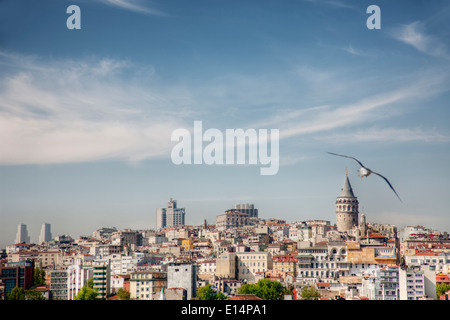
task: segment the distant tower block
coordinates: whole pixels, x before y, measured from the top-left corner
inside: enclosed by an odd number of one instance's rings
[[[358,225],[358,201],[354,194],[352,189],[348,177],[347,173],[345,180],[341,193],[337,198],[336,203],[336,211],[337,227],[338,231],[343,232],[347,232],[351,230],[354,225]]]
[[[15,244],[24,243],[30,244],[30,238],[28,234],[27,227],[25,224],[22,223],[18,225],[16,237]]]
[[[39,243],[41,244],[50,241],[52,238],[51,229],[51,225],[48,223],[44,223],[41,228],[39,239]]]

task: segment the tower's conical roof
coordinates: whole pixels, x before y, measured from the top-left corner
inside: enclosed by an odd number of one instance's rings
[[[351,197],[355,198],[355,196],[354,194],[348,178],[348,174],[346,174],[346,178],[345,179],[344,184],[341,190],[341,194],[338,196],[341,197],[347,198]]]

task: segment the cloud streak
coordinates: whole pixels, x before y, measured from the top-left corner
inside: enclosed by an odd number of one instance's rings
[[[280,139],[292,139],[303,136],[330,142],[337,142],[348,137],[348,128],[358,134],[352,139],[355,143],[369,141],[448,141],[448,137],[431,129],[374,127],[375,122],[406,113],[404,105],[448,90],[448,77],[432,71],[409,77],[414,80],[395,79],[395,83],[402,83],[387,91],[370,95],[364,98],[342,99],[342,91],[347,92],[356,80],[348,79],[345,90],[337,79],[343,79],[339,72],[328,70],[324,72],[306,66],[294,69],[287,78],[284,74],[253,77],[240,75],[191,84],[176,84],[160,85],[154,76],[155,70],[148,68],[149,73],[141,74],[142,66],[134,66],[132,62],[123,60],[87,58],[75,60],[68,59],[47,61],[38,57],[0,52],[0,61],[5,71],[0,78],[0,164],[35,164],[81,162],[115,159],[131,162],[164,157],[170,158],[171,143],[170,135],[177,128],[192,128],[194,120],[202,120],[207,128],[253,128],[280,129]],[[324,87],[330,95],[341,94],[340,100],[316,106],[311,106],[313,102],[304,94],[312,91],[322,93]],[[286,154],[284,164],[294,163],[303,160],[292,154]],[[371,85],[359,79],[360,86],[366,87]],[[303,86],[303,91],[298,92],[297,88]]]
[[[419,51],[426,54],[434,57],[438,57],[448,59],[450,58],[449,52],[448,48],[442,40],[435,36],[426,33],[426,27],[424,23],[419,21],[415,21],[415,22],[408,24],[402,26],[395,29],[391,32],[391,36],[396,39],[413,47]]]
[[[168,14],[158,10],[147,7],[142,4],[142,1],[124,0],[102,0],[100,1],[108,5],[120,8],[126,10],[144,14],[159,16],[168,16]]]
[[[131,79],[115,76],[129,67],[126,62],[106,59],[87,61],[62,61],[48,63],[23,56],[3,54],[3,62],[21,70],[1,77],[0,104],[0,164],[39,164],[93,161],[105,159],[117,159],[133,162],[165,155],[170,150],[170,132],[182,125],[179,120],[186,113],[181,105],[186,100],[169,91],[164,92],[143,84],[135,84]],[[28,61],[21,66],[14,65],[14,61]]]
[[[275,116],[268,119],[266,123],[283,129],[280,132],[280,138],[285,139],[314,134],[321,139],[329,137],[330,142],[348,135],[341,131],[352,127],[355,132],[359,132],[352,141],[356,142],[373,140],[410,141],[414,140],[427,141],[448,141],[448,137],[435,131],[427,132],[421,129],[400,128],[385,128],[381,130],[366,128],[371,124],[384,119],[403,114],[407,111],[400,106],[446,91],[445,83],[447,83],[446,77],[438,74],[431,75],[427,74],[422,74],[419,80],[406,82],[401,86],[386,92],[375,94],[352,103],[343,104],[339,106],[327,105],[287,112],[282,116]],[[333,133],[325,136],[322,135]]]

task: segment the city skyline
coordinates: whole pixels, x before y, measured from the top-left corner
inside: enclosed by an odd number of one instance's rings
[[[238,211],[245,214],[249,217],[254,217],[263,220],[277,219],[284,221],[288,224],[305,221],[326,221],[336,226],[336,230],[346,233],[354,227],[358,227],[359,223],[359,219],[363,216],[364,223],[366,223],[366,212],[358,210],[358,199],[354,194],[348,176],[348,172],[346,172],[345,179],[340,192],[336,198],[334,216],[330,219],[323,219],[319,217],[312,217],[309,219],[300,219],[289,221],[280,216],[276,217],[258,217],[258,210],[253,203],[237,203],[215,216],[209,222],[205,218],[202,223],[192,224],[184,223],[185,215],[185,208],[178,208],[176,199],[170,198],[167,202],[167,208],[156,208],[154,227],[146,228],[133,228],[133,230],[139,231],[152,230],[159,232],[165,228],[182,228],[185,226],[200,226],[205,224],[214,225],[218,228],[217,222],[220,216],[224,216],[230,211]],[[37,244],[55,239],[50,230],[52,225],[48,223],[43,223],[40,230],[38,242],[32,240],[28,232],[27,225],[21,222],[17,228],[16,239],[15,243],[21,243],[16,241],[18,240],[21,230],[24,230],[26,239],[23,243]],[[169,207],[173,210],[180,211],[180,217],[176,218],[164,219],[171,220],[170,226],[166,223],[161,223],[161,214],[165,215]],[[89,233],[82,233],[72,238],[75,240],[79,237],[88,236],[93,236],[94,233],[103,228],[114,228],[117,230],[126,230],[131,229],[128,227],[118,228],[114,225],[103,225]],[[387,225],[392,225],[405,230],[412,227],[421,227],[428,228],[428,225],[422,225],[404,224],[398,225],[387,223]],[[349,203],[354,202],[357,208],[342,209],[342,203],[347,202],[341,199],[350,199]],[[40,240],[44,233],[44,230],[48,230],[49,236],[48,240],[44,241]],[[431,228],[438,232],[447,232],[449,231],[436,228]],[[73,236],[73,235],[65,233],[61,233],[56,236]],[[346,223],[342,216],[344,215],[351,218]],[[369,223],[377,224],[381,221],[369,221]],[[349,222],[353,219],[353,223]]]
[[[449,200],[450,180],[450,111],[448,104],[450,81],[450,27],[447,23],[450,7],[446,1],[327,1],[323,0],[275,1],[159,1],[69,1],[51,0],[32,2],[7,0],[0,3],[0,136],[0,247],[13,243],[18,223],[27,224],[29,236],[37,241],[42,223],[50,223],[53,235],[88,235],[101,227],[114,226],[120,229],[155,229],[156,208],[163,208],[170,197],[178,200],[186,210],[186,225],[201,225],[205,219],[210,223],[237,203],[253,203],[261,219],[278,218],[288,221],[319,219],[335,222],[335,202],[345,178],[346,169],[361,212],[369,221],[396,225],[421,225],[442,231],[450,231]],[[279,170],[275,175],[260,176],[260,165],[175,165],[171,160],[171,134],[178,129],[193,130],[194,121],[202,121],[204,128],[231,129],[279,129]],[[372,176],[362,179],[357,176],[358,165],[351,160],[332,156],[326,152],[350,155],[388,178],[403,201],[399,201],[383,180]],[[81,9],[81,30],[68,30],[66,20],[71,16],[66,11],[71,4]],[[369,5],[378,5],[381,11],[381,29],[369,29],[366,24]]]

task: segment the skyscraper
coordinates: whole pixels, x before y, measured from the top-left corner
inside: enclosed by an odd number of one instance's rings
[[[39,243],[42,244],[42,243],[50,241],[52,238],[51,229],[51,225],[48,223],[43,223],[41,229],[39,239]]]
[[[16,237],[15,244],[22,243],[30,243],[30,238],[27,231],[27,226],[24,224],[22,223],[18,225],[18,227]]]
[[[166,215],[166,208],[157,208],[156,211],[156,229],[159,230],[163,229],[167,224]]]
[[[177,201],[171,198],[167,204],[167,208],[158,208],[156,212],[156,216],[157,220],[156,222],[157,230],[167,227],[174,227],[181,226],[185,224],[185,208],[177,208]]]

